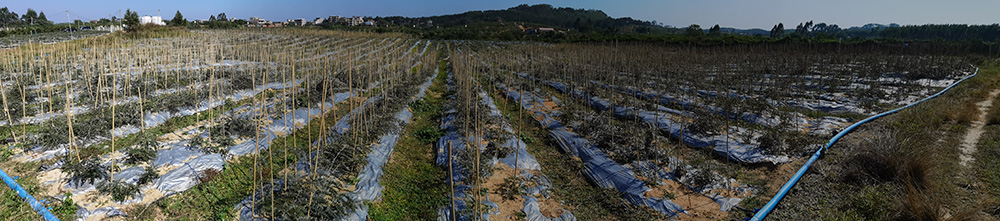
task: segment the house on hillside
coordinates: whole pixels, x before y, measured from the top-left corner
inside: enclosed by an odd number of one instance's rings
[[[522,26],[517,26],[523,30],[525,34],[538,34],[554,32],[557,31],[553,28],[526,28]]]

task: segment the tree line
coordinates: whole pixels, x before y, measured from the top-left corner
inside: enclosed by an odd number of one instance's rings
[[[10,27],[33,26],[41,26],[52,25],[52,22],[48,20],[44,12],[37,12],[34,10],[29,8],[23,15],[19,15],[15,12],[6,7],[2,7],[4,8],[0,8],[0,27]]]

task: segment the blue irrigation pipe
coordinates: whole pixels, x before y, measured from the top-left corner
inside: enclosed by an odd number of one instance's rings
[[[778,203],[791,189],[801,178],[814,162],[821,156],[822,152],[834,144],[845,135],[853,130],[857,127],[872,120],[894,113],[939,96],[964,81],[977,75],[979,69],[976,68],[975,72],[971,75],[964,78],[954,83],[935,94],[923,99],[905,106],[872,116],[853,124],[841,131],[832,138],[823,146],[817,149],[815,153],[810,158],[796,173],[789,181],[785,183],[776,195],[749,220],[753,221],[758,221],[762,220],[776,207]]]
[[[7,185],[16,192],[19,196],[27,201],[31,207],[47,221],[58,221],[59,219],[50,212],[42,203],[37,200],[32,196],[11,177],[0,168],[0,176]]]

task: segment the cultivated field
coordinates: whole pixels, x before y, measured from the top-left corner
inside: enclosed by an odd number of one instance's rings
[[[418,39],[404,35],[292,29],[245,29],[237,30],[163,30],[142,34],[110,34],[51,44],[26,44],[0,52],[0,93],[4,111],[0,118],[2,168],[61,219],[300,219],[490,219],[567,220],[636,219],[729,220],[750,216],[829,138],[861,119],[921,100],[976,72],[981,62],[971,57],[881,50],[877,47],[782,44],[759,45],[699,46],[630,43],[549,44],[524,42],[448,41]],[[808,215],[807,202],[795,197],[826,196],[820,182],[839,183],[842,191],[877,191],[854,184],[876,182],[889,193],[885,206],[907,196],[906,184],[925,192],[949,192],[950,186],[930,188],[935,181],[883,183],[914,171],[893,163],[890,175],[880,174],[881,164],[864,165],[809,176],[804,196],[792,195],[787,219],[811,219],[828,215]],[[4,187],[0,216],[37,218],[21,199]],[[845,208],[842,219],[894,217],[879,212],[876,217],[857,208],[871,202],[848,197],[835,200],[828,206]],[[868,159],[852,153],[827,159],[838,165],[881,161],[894,155]],[[961,114],[933,112],[944,122],[967,126],[975,120]],[[863,138],[850,138],[851,151],[866,153],[877,151],[865,147]],[[898,150],[908,142],[880,144],[904,157],[926,157]],[[949,201],[939,207],[952,209],[959,204]],[[882,120],[876,123],[890,128],[894,121]],[[870,130],[858,136],[891,132]],[[847,177],[833,182],[822,177]],[[965,100],[951,104],[969,107]]]

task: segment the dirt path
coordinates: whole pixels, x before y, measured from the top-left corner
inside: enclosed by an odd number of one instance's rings
[[[959,164],[964,167],[968,167],[975,159],[973,154],[976,152],[976,146],[978,143],[980,138],[984,132],[983,126],[985,126],[987,115],[990,109],[993,105],[993,101],[1000,93],[1000,89],[994,90],[989,93],[989,97],[985,100],[977,103],[979,114],[976,120],[971,123],[971,126],[963,138],[960,148],[961,152]]]

